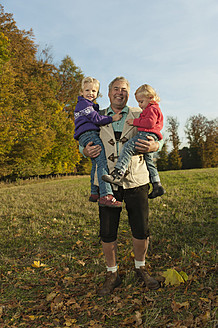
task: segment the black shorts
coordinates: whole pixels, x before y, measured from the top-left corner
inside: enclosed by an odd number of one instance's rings
[[[145,239],[149,236],[148,217],[148,184],[142,186],[134,188],[128,189],[124,189],[121,187],[119,187],[118,191],[114,191],[114,197],[119,201],[125,200],[126,208],[128,215],[129,225],[130,225],[133,237],[137,239]],[[103,242],[114,242],[117,238],[117,233],[119,225],[120,215],[122,208],[117,208],[103,207],[99,206],[100,230],[100,237]]]

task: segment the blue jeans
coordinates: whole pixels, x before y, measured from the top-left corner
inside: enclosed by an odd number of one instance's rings
[[[94,176],[97,165],[97,173],[99,185],[99,189],[100,197],[102,197],[109,194],[113,195],[112,187],[111,187],[110,183],[106,182],[102,180],[102,175],[108,174],[108,170],[106,157],[104,147],[102,142],[99,136],[99,132],[95,131],[88,131],[79,136],[79,144],[83,147],[85,147],[88,143],[92,141],[94,146],[95,145],[100,145],[102,150],[99,156],[91,159],[92,163],[91,178],[91,193],[93,194],[97,194],[98,192],[98,188],[94,183]]]
[[[132,138],[127,142],[125,144],[123,148],[116,164],[115,167],[123,172],[125,172],[127,169],[132,156],[138,154],[137,150],[135,148],[135,142],[139,139],[147,140],[147,135],[152,136],[157,142],[158,138],[156,134],[142,131],[139,131],[136,136]],[[154,163],[153,162],[153,154],[151,153],[147,153],[143,155],[149,172],[149,175],[151,183],[158,182],[160,182],[160,180],[158,172]]]

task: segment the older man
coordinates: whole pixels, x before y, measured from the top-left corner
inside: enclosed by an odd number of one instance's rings
[[[142,279],[148,288],[153,289],[158,289],[159,285],[158,281],[151,277],[147,272],[145,268],[145,258],[148,247],[149,241],[148,212],[148,194],[149,174],[143,156],[139,154],[132,157],[127,173],[122,182],[122,186],[113,186],[116,199],[125,202],[132,234],[134,257],[135,255],[135,270],[138,277]],[[137,128],[130,126],[126,123],[126,119],[133,119],[139,116],[141,109],[129,107],[127,105],[130,89],[129,82],[123,77],[117,77],[110,83],[108,96],[110,100],[110,106],[101,113],[102,114],[111,116],[115,113],[122,113],[122,118],[120,121],[101,127],[100,136],[104,144],[109,171],[113,170],[116,161],[124,143],[131,138],[137,133]],[[102,296],[111,293],[115,288],[121,284],[117,266],[117,233],[119,225],[120,215],[122,208],[99,207],[100,229],[100,235],[107,268],[106,278],[102,287],[98,290],[98,294]],[[162,142],[155,142],[152,137],[148,137],[148,141],[139,140],[137,143],[137,150],[142,153],[149,152],[153,152],[158,150]],[[84,155],[90,157],[94,157],[98,156],[100,151],[99,146],[95,146],[89,143],[83,151]]]

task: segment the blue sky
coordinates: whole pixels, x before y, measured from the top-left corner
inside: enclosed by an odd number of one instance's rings
[[[185,144],[184,126],[188,118],[193,115],[202,114],[211,120],[218,117],[218,0],[210,0],[112,0],[108,1],[98,0],[60,0],[2,0],[2,4],[5,12],[12,13],[19,29],[32,30],[35,36],[35,41],[42,49],[49,46],[53,55],[53,64],[58,65],[65,56],[69,55],[86,76],[92,76],[100,80],[103,97],[99,99],[100,106],[104,107],[108,105],[108,84],[115,76],[125,76],[130,82],[131,88],[128,105],[137,106],[133,93],[140,84],[148,83],[156,89],[162,99],[160,105],[165,117],[170,116],[177,118],[180,124],[179,131],[181,142]]]

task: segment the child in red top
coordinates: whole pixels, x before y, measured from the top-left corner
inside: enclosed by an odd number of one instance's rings
[[[158,103],[160,99],[156,92],[150,85],[144,84],[136,90],[135,97],[142,111],[139,117],[140,118],[130,119],[126,121],[129,125],[135,126],[139,129],[137,135],[125,143],[117,162],[114,170],[111,174],[102,176],[102,180],[112,183],[120,185],[126,171],[128,167],[131,157],[137,153],[135,146],[135,142],[139,139],[147,140],[147,136],[152,136],[156,140],[160,140],[163,138],[160,131],[163,127],[163,116]],[[153,156],[150,152],[144,155],[147,166],[149,172],[150,180],[153,186],[153,191],[147,196],[151,199],[163,195],[165,191],[161,184],[159,175],[155,165],[153,162]]]

